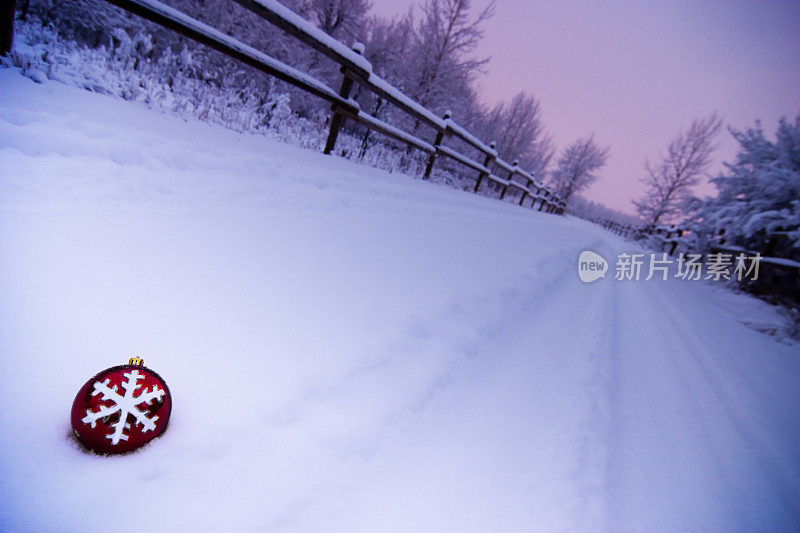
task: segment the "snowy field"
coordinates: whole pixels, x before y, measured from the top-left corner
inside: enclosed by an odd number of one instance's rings
[[[576,265],[579,252],[590,248],[609,258],[637,247],[583,221],[540,213],[201,123],[188,123],[126,102],[50,82],[36,84],[10,68],[0,73],[0,531],[88,531],[529,532],[534,531],[799,531],[800,514],[800,348],[755,330],[780,319],[765,303],[699,281],[579,282]],[[165,436],[128,456],[102,457],[83,452],[70,436],[69,410],[76,391],[92,374],[138,354],[166,379],[175,404]]]

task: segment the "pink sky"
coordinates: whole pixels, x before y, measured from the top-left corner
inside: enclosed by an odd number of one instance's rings
[[[498,0],[495,17],[487,23],[479,55],[492,57],[488,72],[481,82],[483,100],[490,103],[509,99],[523,89],[542,101],[545,122],[559,149],[592,131],[600,143],[611,145],[611,156],[598,181],[584,195],[626,213],[634,211],[630,201],[642,192],[639,182],[645,157],[657,158],[672,137],[696,119],[717,111],[727,124],[741,130],[760,118],[770,138],[781,115],[794,119],[800,109],[800,2],[710,1],[562,1]],[[419,2],[412,0],[374,0],[373,13],[388,16],[400,13]],[[726,130],[721,137],[715,169],[735,155],[736,145]],[[474,0],[476,11],[489,1]],[[713,193],[713,187],[705,186],[699,192]]]

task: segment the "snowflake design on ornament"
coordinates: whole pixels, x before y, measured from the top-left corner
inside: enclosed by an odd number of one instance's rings
[[[160,400],[165,392],[155,384],[150,390],[146,389],[135,397],[136,390],[141,386],[137,382],[145,377],[136,370],[122,374],[127,380],[121,384],[125,395],[119,395],[117,385],[109,387],[110,378],[102,382],[94,382],[92,396],[102,394],[102,400],[114,402],[113,406],[104,406],[95,411],[87,408],[86,415],[81,421],[86,424],[90,424],[93,429],[96,425],[97,420],[113,415],[118,412],[120,413],[119,420],[112,425],[114,431],[105,437],[111,440],[112,445],[118,444],[120,440],[127,441],[129,437],[123,432],[131,427],[127,421],[129,414],[135,418],[135,423],[143,426],[142,433],[156,429],[155,421],[159,418],[157,415],[150,418],[136,406],[145,403],[150,404],[156,399]]]

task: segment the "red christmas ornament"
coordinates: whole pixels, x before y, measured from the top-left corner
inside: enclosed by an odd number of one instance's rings
[[[172,403],[168,386],[158,374],[143,366],[143,360],[135,356],[127,365],[119,365],[102,371],[86,382],[76,396],[71,409],[71,424],[75,435],[81,444],[95,452],[105,454],[125,453],[137,449],[162,434],[166,429],[171,412]]]

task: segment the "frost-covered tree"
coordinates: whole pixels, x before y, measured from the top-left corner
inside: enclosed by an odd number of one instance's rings
[[[666,155],[657,163],[645,162],[645,176],[640,180],[646,187],[643,197],[633,202],[639,214],[653,226],[661,221],[673,219],[679,214],[694,186],[698,184],[712,161],[711,156],[716,147],[714,142],[721,128],[722,122],[715,113],[707,118],[693,121],[687,132],[681,132],[669,143]]]
[[[759,123],[745,131],[729,130],[739,145],[739,150],[733,162],[724,164],[726,170],[711,180],[717,189],[717,196],[706,200],[693,199],[689,205],[693,208],[692,227],[700,236],[713,235],[724,229],[729,242],[769,255],[800,258],[800,114],[792,121],[781,119],[777,129],[775,142],[767,139]]]
[[[371,8],[370,0],[308,0],[301,12],[310,19],[322,30],[329,35],[348,44],[362,40],[368,13]]]
[[[594,141],[594,133],[584,138],[578,140],[564,150],[557,163],[557,168],[552,172],[549,183],[564,201],[568,202],[572,195],[579,192],[587,187],[597,179],[596,171],[603,167],[608,159],[609,147],[601,147]]]
[[[490,4],[473,18],[471,14],[471,0],[427,0],[422,6],[422,18],[416,32],[416,42],[408,57],[412,64],[409,73],[414,77],[404,84],[409,95],[426,107],[432,107],[436,111],[442,113],[446,108],[456,110],[453,102],[470,84],[481,70],[488,60],[475,58],[474,52],[483,36],[483,24],[494,15],[494,2]]]
[[[487,142],[496,141],[499,156],[507,161],[518,159],[521,167],[532,171],[538,176],[543,176],[555,150],[551,136],[546,133],[543,121],[541,103],[533,96],[521,91],[508,103],[498,103],[485,113],[477,130]]]
[[[426,0],[416,13],[412,8],[405,14],[390,20],[372,17],[367,24],[366,55],[373,65],[373,70],[411,98],[440,115],[446,110],[462,125],[470,129],[483,122],[484,111],[480,105],[474,83],[486,60],[474,58],[474,51],[482,36],[482,25],[493,13],[494,6],[490,5],[480,13],[472,14],[471,0]],[[367,90],[358,90],[357,98],[363,109],[402,128],[424,136],[425,132],[419,132],[420,121],[398,110]],[[361,155],[381,136],[366,131],[362,131]],[[405,152],[410,157],[411,148]]]

